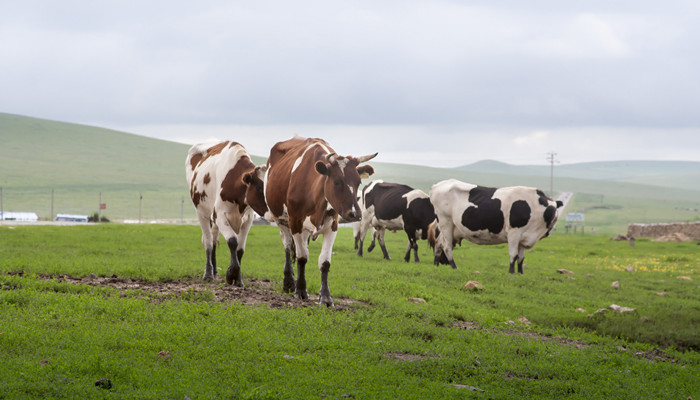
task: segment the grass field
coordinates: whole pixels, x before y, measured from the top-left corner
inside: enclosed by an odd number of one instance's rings
[[[552,235],[526,254],[525,275],[508,275],[506,247],[465,245],[455,251],[458,270],[433,266],[424,242],[420,243],[421,264],[401,261],[406,246],[404,234],[387,234],[387,245],[394,260],[385,262],[375,250],[361,259],[354,254],[350,229],[342,228],[336,242],[329,281],[337,307],[330,309],[292,299],[281,292],[283,253],[276,227],[253,226],[243,261],[244,289],[233,289],[219,282],[201,283],[204,255],[197,226],[133,225],[108,224],[84,226],[0,226],[0,398],[241,398],[245,399],[308,398],[426,399],[441,398],[509,399],[522,398],[700,399],[700,290],[700,253],[695,243],[662,243],[639,239],[635,247],[597,235]],[[245,297],[267,293],[270,299],[289,299],[287,307],[261,302],[244,306]],[[309,293],[318,293],[321,275],[311,262],[307,271]],[[636,309],[630,313],[594,313],[613,304]],[[485,289],[471,292],[462,288],[469,279],[481,282]],[[112,388],[97,388],[95,382],[109,378]],[[312,260],[319,255],[320,243],[311,242]],[[219,251],[219,266],[226,265],[227,253]],[[420,298],[426,301],[417,304],[407,299]],[[574,274],[557,274],[563,267]]]

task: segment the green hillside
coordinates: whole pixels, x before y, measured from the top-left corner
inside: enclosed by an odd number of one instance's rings
[[[700,162],[690,161],[609,161],[607,162],[595,162],[568,164],[554,164],[554,175],[558,178],[573,178],[646,184],[657,186],[686,189],[700,188]],[[549,177],[551,172],[550,166],[542,165],[513,165],[492,160],[485,160],[456,168],[459,170],[472,172]]]
[[[3,210],[8,211],[34,211],[44,220],[51,216],[53,191],[53,213],[70,213],[91,214],[97,211],[100,200],[107,205],[104,215],[115,220],[138,219],[140,210],[143,220],[163,219],[192,221],[195,217],[184,176],[184,162],[189,145],[149,138],[107,129],[0,113],[0,185],[3,189]],[[606,232],[624,232],[628,222],[690,221],[700,219],[700,185],[688,185],[689,181],[697,180],[700,173],[692,171],[699,163],[621,162],[617,163],[586,163],[555,167],[554,192],[568,191],[577,193],[567,211],[585,211],[588,225]],[[548,166],[517,166],[491,161],[477,163],[478,168],[445,169],[403,164],[381,163],[381,153],[372,163],[377,172],[372,178],[404,183],[428,192],[434,183],[449,178],[490,186],[527,185],[549,191]],[[254,162],[264,162],[264,157],[254,156]],[[581,178],[590,175],[592,179]]]

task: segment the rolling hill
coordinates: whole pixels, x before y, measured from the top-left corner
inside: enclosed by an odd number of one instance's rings
[[[112,219],[151,219],[193,220],[195,216],[189,198],[184,176],[184,160],[189,146],[102,128],[0,113],[0,185],[3,189],[2,206],[5,211],[34,211],[44,220],[57,213],[91,214],[97,211],[100,201],[108,205],[103,214]],[[587,163],[555,166],[555,192],[568,191],[577,193],[568,210],[586,211],[587,224],[603,231],[621,231],[630,222],[686,221],[700,219],[700,162],[621,161],[605,163]],[[492,161],[484,161],[455,169],[434,168],[414,165],[381,163],[381,155],[371,163],[377,172],[373,178],[405,183],[428,192],[435,182],[449,178],[490,186],[527,185],[549,190],[549,166],[518,166]],[[264,156],[254,156],[254,163],[264,163]]]

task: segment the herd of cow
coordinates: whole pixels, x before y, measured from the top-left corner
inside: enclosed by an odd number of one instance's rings
[[[434,264],[448,264],[456,268],[452,252],[454,245],[465,239],[478,244],[508,243],[510,259],[510,273],[523,272],[524,251],[549,234],[557,220],[557,209],[563,203],[554,201],[537,189],[525,187],[489,188],[449,179],[433,185],[429,194],[402,184],[373,181],[358,192],[361,180],[375,173],[372,165],[360,165],[374,158],[378,153],[359,157],[338,155],[324,140],[297,136],[272,146],[266,165],[255,166],[244,146],[235,142],[205,143],[191,146],[186,161],[186,176],[191,196],[201,228],[206,257],[204,280],[217,278],[216,251],[219,235],[223,235],[230,250],[231,260],[226,273],[227,284],[242,286],[241,264],[247,237],[256,213],[279,227],[285,251],[283,290],[294,293],[298,298],[307,299],[305,267],[309,258],[308,241],[323,236],[318,265],[321,272],[320,304],[332,305],[328,281],[333,243],[336,237],[339,221],[353,223],[355,230],[355,248],[362,257],[365,232],[372,231],[371,251],[378,240],[385,259],[390,258],[384,242],[385,230],[404,230],[410,240],[404,260],[410,261],[411,249],[418,263],[418,239],[427,239],[434,251]],[[296,260],[297,275],[295,280],[293,264]]]

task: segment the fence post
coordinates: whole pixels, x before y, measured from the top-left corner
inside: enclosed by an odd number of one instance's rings
[[[138,220],[140,225],[141,224],[142,214],[142,194],[143,193],[139,192],[139,215]]]

